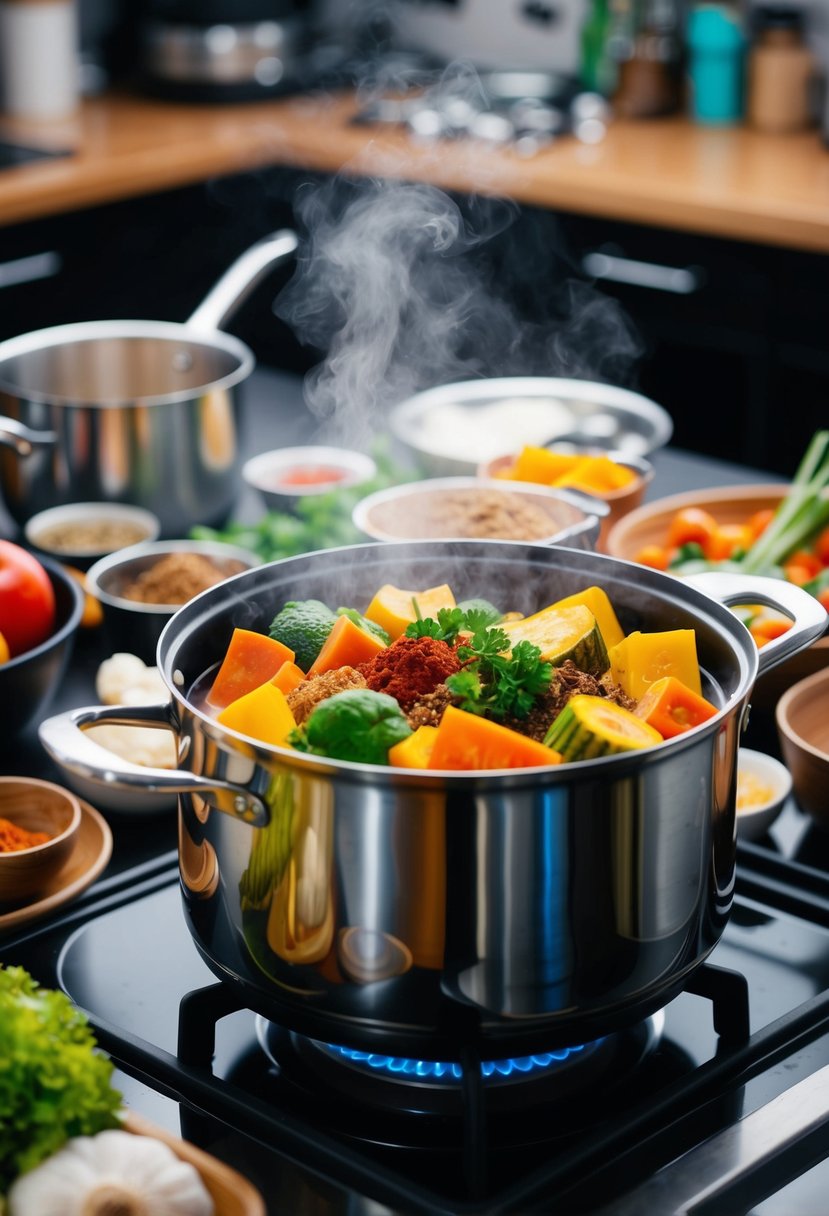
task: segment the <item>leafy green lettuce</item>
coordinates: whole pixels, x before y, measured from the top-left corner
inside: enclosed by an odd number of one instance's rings
[[[22,967],[0,968],[0,1196],[20,1173],[27,1171],[61,1148],[67,1139],[118,1126],[122,1096],[111,1086],[112,1062],[98,1050],[86,1017],[62,992],[41,988]]]

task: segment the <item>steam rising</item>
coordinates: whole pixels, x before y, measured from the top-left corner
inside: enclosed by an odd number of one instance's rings
[[[529,219],[510,201],[480,197],[458,201],[431,185],[390,180],[338,178],[301,189],[296,200],[297,221],[306,236],[298,269],[274,308],[304,344],[320,349],[322,361],[305,377],[305,401],[328,437],[354,447],[369,447],[389,406],[423,389],[448,382],[505,375],[550,375],[624,382],[642,346],[619,305],[576,278],[561,256],[554,217],[529,212]]]

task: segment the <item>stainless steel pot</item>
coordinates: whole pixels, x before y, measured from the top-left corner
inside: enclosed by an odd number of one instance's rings
[[[0,343],[0,423],[0,480],[9,512],[20,524],[38,511],[72,500],[126,502],[148,508],[160,518],[163,536],[182,536],[196,523],[219,523],[228,516],[240,488],[237,387],[253,370],[255,359],[248,346],[219,329],[267,270],[294,254],[298,240],[291,231],[280,231],[253,246],[232,264],[186,323],[112,320],[65,325],[22,335]]]
[[[586,1042],[649,1014],[672,998],[715,945],[730,913],[735,877],[735,791],[738,742],[755,676],[819,637],[827,616],[814,598],[781,580],[706,576],[724,602],[773,603],[795,619],[792,631],[758,652],[746,629],[723,603],[686,582],[602,555],[510,542],[453,541],[370,545],[301,556],[248,571],[197,597],[176,613],[160,639],[157,659],[172,699],[167,707],[86,708],[50,719],[40,729],[50,755],[76,773],[107,782],[180,793],[180,862],[185,914],[195,942],[212,970],[241,989],[246,1004],[276,1021],[326,1041],[437,1058],[472,1043],[492,1056]],[[526,612],[593,584],[605,587],[625,629],[695,628],[706,695],[720,707],[716,717],[687,734],[646,752],[542,769],[468,774],[431,774],[326,760],[261,745],[221,727],[199,708],[199,694],[237,625],[264,630],[285,600],[311,598],[363,607],[379,585],[430,586],[447,580],[459,598],[482,594],[505,608]],[[179,737],[181,768],[177,773],[131,767],[107,757],[78,729],[104,720],[165,726]]]

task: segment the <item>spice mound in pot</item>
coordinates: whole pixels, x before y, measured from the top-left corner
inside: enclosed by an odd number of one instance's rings
[[[420,697],[431,692],[444,683],[447,677],[459,671],[461,665],[456,653],[446,642],[425,636],[417,638],[401,637],[389,647],[381,651],[369,662],[361,665],[360,670],[365,677],[369,689],[387,694],[395,698],[405,711]]]
[[[374,510],[372,522],[386,533],[405,539],[451,538],[537,540],[549,537],[562,526],[536,501],[517,493],[492,489],[471,487],[467,489],[436,491],[383,504]]]
[[[0,853],[17,852],[29,849],[44,843],[52,838],[48,833],[40,831],[30,831],[15,824],[11,821],[4,817],[0,817]]]
[[[182,605],[204,590],[245,569],[244,563],[236,561],[223,561],[221,567],[205,555],[188,552],[167,554],[123,586],[120,593],[124,599],[155,605]]]

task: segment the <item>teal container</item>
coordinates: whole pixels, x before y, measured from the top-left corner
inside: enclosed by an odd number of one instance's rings
[[[687,40],[691,86],[691,114],[696,122],[708,124],[727,124],[739,121],[743,115],[744,95],[744,65],[746,41],[738,16],[728,5],[702,4],[694,7],[688,17]]]

